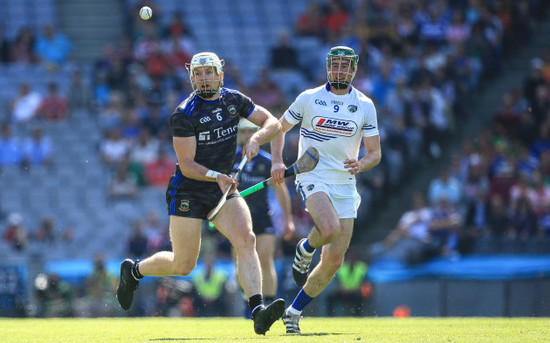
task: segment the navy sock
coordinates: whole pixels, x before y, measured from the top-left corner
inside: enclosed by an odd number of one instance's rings
[[[309,245],[309,242],[307,238],[306,239],[305,241],[304,241],[302,245],[305,250],[310,253],[313,253],[315,250],[315,248],[314,248]]]
[[[306,294],[303,288],[302,288],[296,297],[291,306],[296,310],[301,312],[314,298],[313,298]]]
[[[140,261],[138,259],[132,268],[131,273],[134,278],[139,281],[141,279],[144,277],[139,271],[139,265]]]
[[[258,307],[263,304],[262,297],[260,294],[256,294],[249,298],[249,306],[251,310],[252,316],[254,316],[255,309],[256,311]]]

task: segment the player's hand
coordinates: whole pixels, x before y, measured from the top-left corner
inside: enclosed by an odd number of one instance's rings
[[[361,170],[360,162],[355,159],[346,159],[344,162],[344,166],[348,171],[351,175],[355,175],[359,173]]]
[[[242,150],[242,155],[243,159],[246,156],[248,162],[252,159],[258,154],[260,146],[259,145],[253,138],[250,138],[243,147]]]
[[[223,194],[226,191],[227,187],[231,187],[230,191],[229,191],[228,195],[234,193],[238,186],[238,184],[237,180],[225,174],[220,173],[217,178],[217,182]]]
[[[275,185],[279,185],[283,183],[284,181],[284,171],[286,170],[286,166],[282,162],[280,163],[273,163],[272,165],[271,172],[271,176]]]
[[[283,238],[285,241],[289,241],[290,240],[294,237],[295,231],[295,226],[293,221],[292,220],[288,220],[286,224],[284,230],[284,234]]]

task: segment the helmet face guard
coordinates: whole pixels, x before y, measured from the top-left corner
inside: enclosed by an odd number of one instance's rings
[[[345,89],[350,86],[355,76],[357,69],[359,58],[351,48],[343,46],[338,46],[331,49],[327,56],[327,78],[330,85],[336,89]]]
[[[199,53],[193,56],[191,62],[186,64],[186,68],[188,71],[191,85],[196,94],[203,98],[210,98],[217,94],[219,90],[223,85],[223,70],[224,60],[220,60],[216,54],[209,52],[202,52],[204,53]]]

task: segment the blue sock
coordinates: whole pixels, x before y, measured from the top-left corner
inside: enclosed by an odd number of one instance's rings
[[[306,239],[305,241],[304,241],[302,245],[305,250],[310,253],[313,253],[315,250],[315,248],[314,248],[309,245],[309,242],[307,238]]]
[[[303,288],[302,288],[296,297],[291,306],[296,310],[298,311],[302,311],[314,298],[313,298],[306,294]]]

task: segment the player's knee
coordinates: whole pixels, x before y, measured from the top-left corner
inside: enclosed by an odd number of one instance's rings
[[[174,266],[174,270],[173,274],[176,275],[186,276],[190,274],[196,266],[196,262],[187,262],[183,263],[175,263]]]
[[[256,246],[256,237],[254,233],[250,231],[251,232],[248,232],[244,233],[237,238],[235,242],[233,242],[234,248],[238,250],[248,250],[252,249],[254,250]]]
[[[340,230],[340,226],[338,222],[331,224],[326,224],[319,228],[320,230],[321,236],[323,240],[325,243],[329,243],[333,241],[338,237]]]

